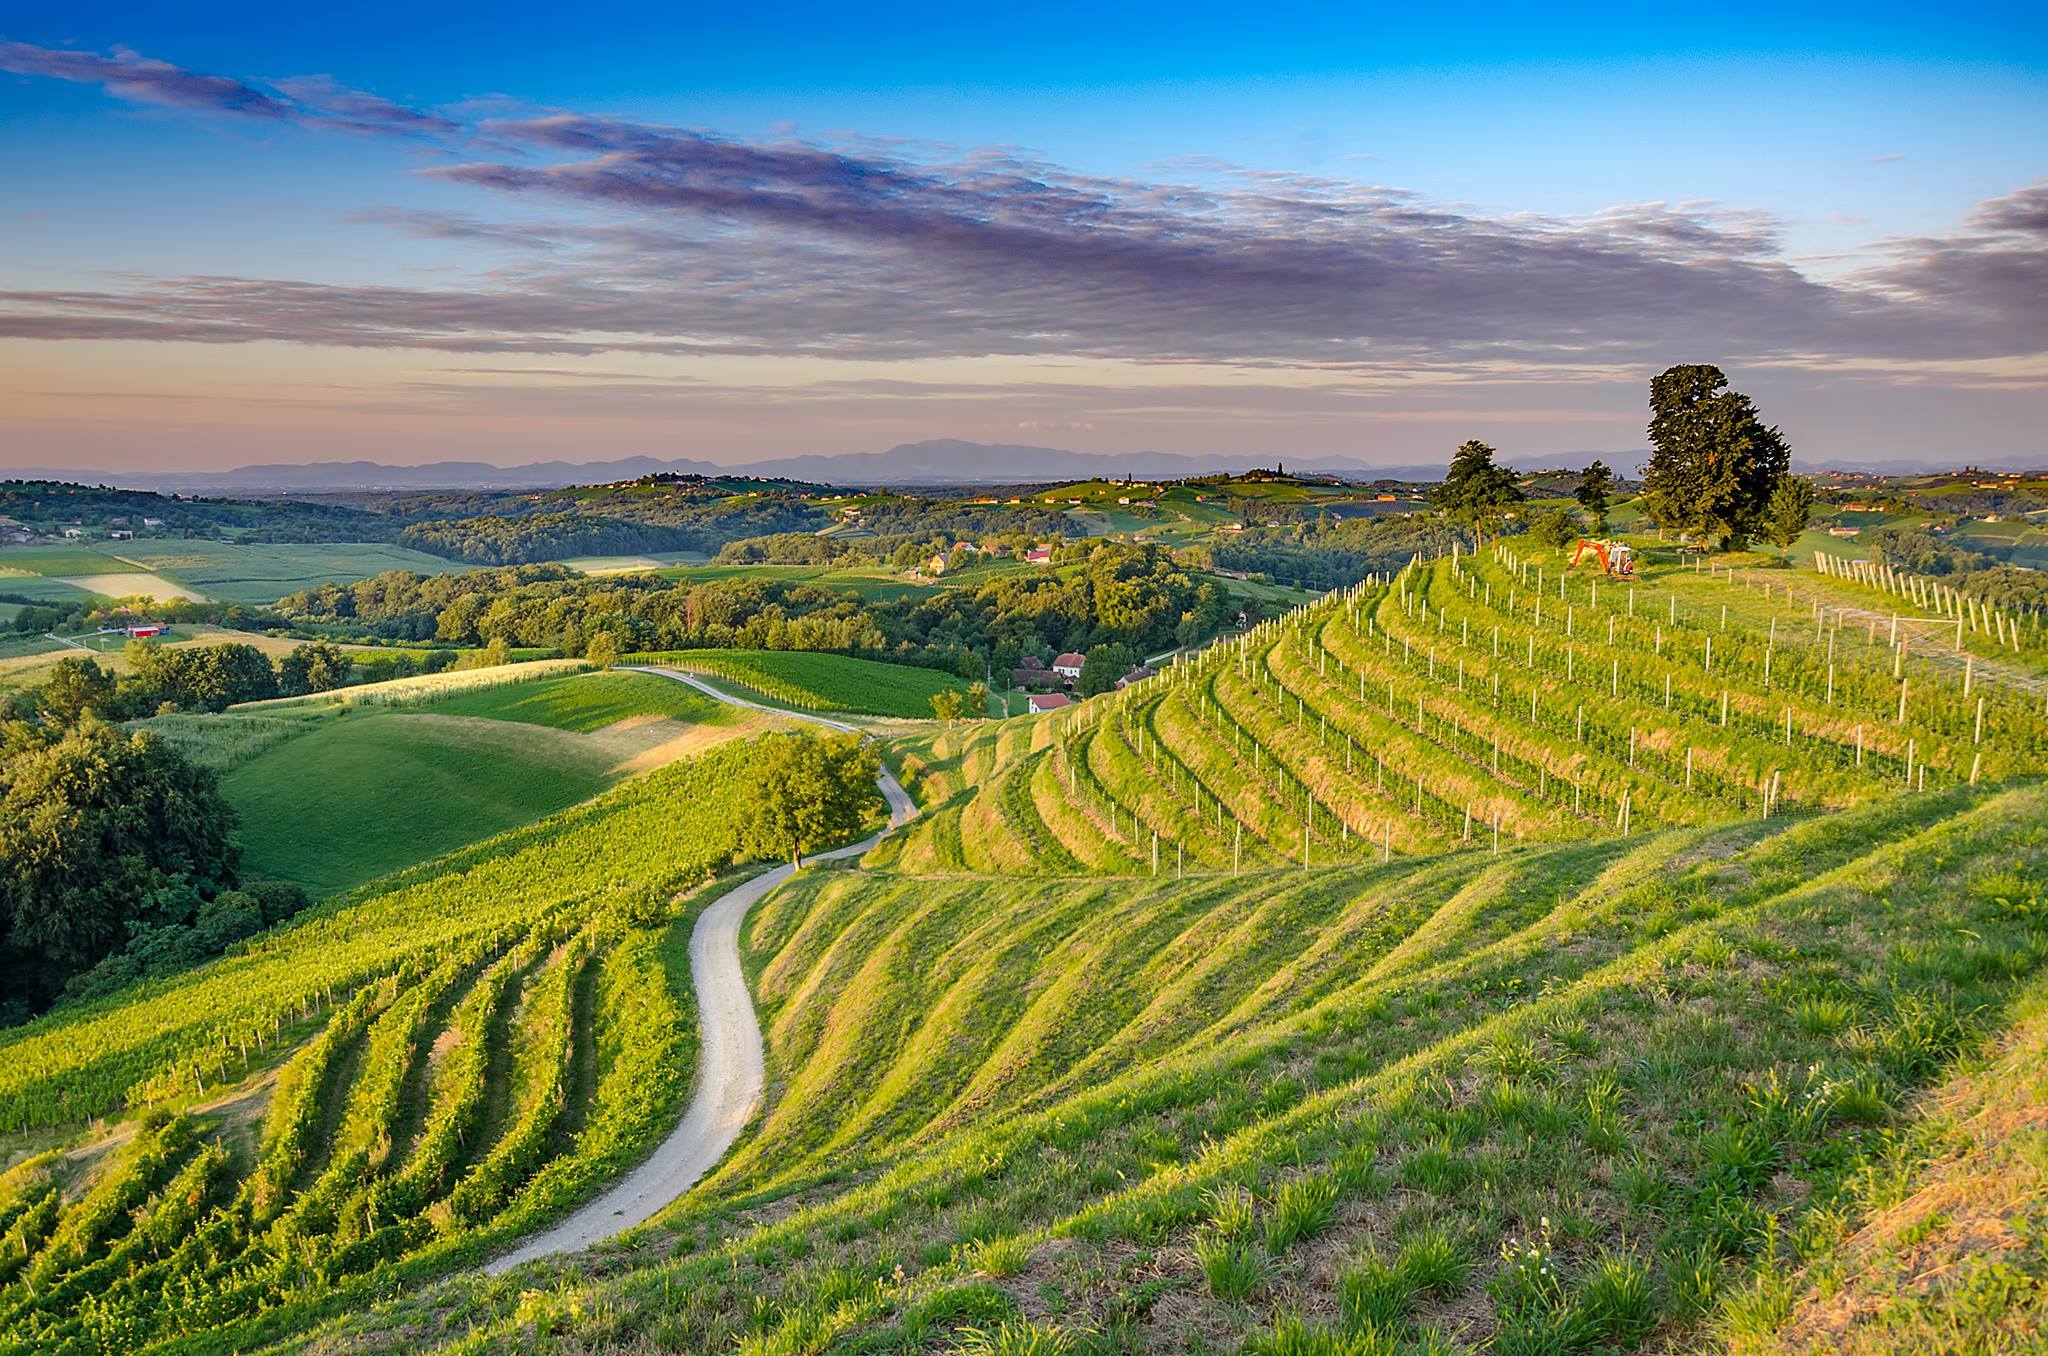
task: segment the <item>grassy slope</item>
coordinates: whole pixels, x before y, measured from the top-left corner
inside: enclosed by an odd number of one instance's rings
[[[257,755],[226,775],[222,791],[243,815],[244,871],[253,877],[290,880],[317,894],[342,890],[585,800],[606,786],[615,761],[608,752],[565,735],[505,722],[444,722],[382,712],[349,714]]]
[[[609,672],[574,676],[462,694],[424,704],[422,708],[436,714],[492,718],[587,734],[633,717],[651,716],[697,724],[721,724],[736,718],[732,708],[671,679],[636,673]]]
[[[1394,863],[1132,886],[819,873],[765,905],[750,930],[775,1078],[760,1131],[670,1217],[676,1247],[535,1283],[466,1284],[341,1323],[341,1333],[405,1330],[418,1342],[484,1329],[464,1350],[516,1348],[533,1322],[572,1341],[719,1350],[746,1336],[766,1350],[941,1351],[961,1325],[1026,1319],[1102,1350],[1259,1351],[1288,1325],[1415,1334],[1427,1328],[1515,1352],[1679,1344],[1773,1328],[1780,1311],[1753,1297],[1842,1236],[1864,1171],[1949,1058],[1987,1030],[2048,952],[2037,917],[2009,905],[2016,884],[2038,897],[2048,877],[2048,791],[2033,786],[1878,803],[1827,816]]]
[[[1906,1351],[1954,1356],[2036,1349],[2048,1320],[2048,1081],[2048,990],[2037,984],[2020,1006],[2020,1019],[1982,1062],[1926,1098],[1925,1116],[1866,1176],[1857,1202],[1863,1221],[1854,1234],[1814,1259],[1796,1285],[1776,1284],[1758,1298],[1771,1305],[1790,1304],[1789,1316],[1780,1329],[1741,1343],[1742,1350],[1759,1354],[1829,1352],[1857,1356]],[[2008,900],[2017,907],[2039,906],[2039,895]]]
[[[670,680],[630,673],[568,673],[553,665],[469,671],[340,690],[321,699],[255,704],[219,716],[162,716],[142,723],[225,775],[224,791],[243,816],[244,870],[254,877],[293,880],[317,892],[343,889],[564,808],[597,793],[620,777],[696,753],[762,726],[766,719],[737,711]]]
[[[834,654],[785,651],[697,650],[628,656],[624,662],[667,665],[722,679],[772,703],[802,709],[912,718],[932,716],[931,697],[942,691],[966,692],[966,681],[937,671]]]

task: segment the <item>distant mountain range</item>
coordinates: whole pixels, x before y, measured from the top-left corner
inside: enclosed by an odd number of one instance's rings
[[[661,472],[774,477],[852,486],[960,486],[1062,481],[1104,477],[1172,478],[1238,472],[1271,465],[1271,456],[1199,455],[1166,452],[1084,453],[1046,447],[936,439],[899,445],[882,452],[799,455],[740,465],[640,456],[597,462],[546,461],[506,467],[475,461],[445,461],[408,466],[362,461],[251,465],[223,472],[120,472],[65,468],[28,468],[0,471],[4,477],[59,480],[169,493],[214,495],[466,489],[536,489],[627,480]],[[1291,469],[1360,479],[1434,480],[1442,476],[1446,464],[1373,465],[1353,458],[1318,456],[1298,460]],[[1528,457],[1506,456],[1502,460],[1524,469],[1582,465],[1598,455],[1623,475],[1633,476],[1648,449]],[[1832,460],[1798,464],[1799,470],[1860,470],[1891,474],[1946,469],[1953,463],[1915,462],[1859,463]],[[2025,458],[1974,462],[1988,468],[2029,465]]]
[[[844,485],[974,485],[1074,480],[1111,475],[1162,478],[1228,473],[1271,464],[1272,458],[1145,452],[1122,454],[1081,453],[1054,448],[938,439],[900,445],[883,452],[803,455],[732,465],[688,458],[664,459],[642,456],[594,462],[546,461],[506,467],[473,461],[446,461],[404,466],[363,461],[252,465],[221,472],[140,471],[116,472],[89,469],[25,468],[3,473],[15,478],[47,478],[184,494],[307,493],[330,491],[478,489],[533,489],[628,480],[655,473],[765,476]],[[1443,465],[1376,467],[1345,458],[1317,458],[1295,469],[1363,477],[1432,478],[1442,475]]]

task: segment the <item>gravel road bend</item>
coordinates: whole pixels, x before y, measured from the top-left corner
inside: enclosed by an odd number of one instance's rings
[[[484,1271],[495,1275],[537,1258],[582,1250],[638,1227],[682,1195],[723,1158],[758,1108],[764,1086],[764,1046],[738,952],[740,930],[748,910],[791,877],[794,868],[785,863],[741,883],[706,907],[695,924],[689,950],[699,1021],[698,1077],[687,1112],[672,1133],[632,1172],[564,1219],[485,1265]],[[891,810],[888,828],[858,843],[812,856],[812,860],[860,856],[916,814],[915,804],[885,767],[877,780]],[[637,669],[681,681],[720,701],[847,732],[858,728],[847,723],[759,704],[724,693],[688,673],[666,668]]]

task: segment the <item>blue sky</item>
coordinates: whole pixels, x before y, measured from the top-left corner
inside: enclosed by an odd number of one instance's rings
[[[0,18],[0,317],[0,464],[215,467],[255,460],[607,457],[639,452],[735,460],[941,436],[1125,449],[1430,459],[1472,435],[1529,458],[1640,447],[1646,376],[1673,361],[1720,361],[1811,458],[1966,458],[1979,449],[2038,454],[2048,378],[2040,297],[2048,288],[2048,25],[2019,7],[1952,17],[1903,7],[1653,16],[1617,6],[1534,22],[1525,7],[1457,11],[1043,6],[1012,12],[605,6],[586,22],[557,8],[352,5],[344,18],[219,5],[92,7],[26,4]]]

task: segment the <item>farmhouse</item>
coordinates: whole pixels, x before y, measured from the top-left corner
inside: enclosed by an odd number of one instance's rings
[[[1024,553],[1024,558],[1027,562],[1039,564],[1050,564],[1052,556],[1052,547],[1048,545],[1040,545],[1031,548]]]
[[[1156,676],[1156,671],[1145,665],[1140,665],[1117,680],[1116,685],[1118,689],[1126,688],[1146,679]]]
[[[1078,680],[1086,659],[1081,653],[1067,652],[1056,657],[1052,664],[1053,672],[1068,680]]]
[[[1027,699],[1029,709],[1034,715],[1072,705],[1074,700],[1063,693],[1048,693],[1046,694],[1032,694]]]
[[[1060,686],[1064,680],[1035,656],[1026,656],[1012,672],[1012,686],[1028,691],[1037,690],[1051,690]]]

